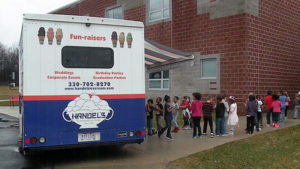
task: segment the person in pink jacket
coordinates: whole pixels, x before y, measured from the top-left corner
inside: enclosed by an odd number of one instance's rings
[[[199,93],[193,93],[193,101],[191,105],[191,114],[193,121],[193,138],[201,138],[201,128],[200,123],[202,115],[202,109],[201,94]],[[198,131],[198,137],[197,134],[197,129]]]

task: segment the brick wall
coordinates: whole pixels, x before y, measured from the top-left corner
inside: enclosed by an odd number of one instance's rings
[[[193,53],[197,52],[201,55],[216,55],[220,56],[220,93],[237,96],[239,107],[242,107],[240,112],[244,112],[243,105],[248,93],[252,91],[258,94],[265,95],[267,90],[288,90],[291,94],[300,90],[299,78],[300,70],[300,12],[300,1],[296,0],[238,0],[214,1],[215,5],[210,5],[210,0],[205,0],[208,6],[199,10],[202,0],[172,0],[172,16],[171,20],[154,24],[147,23],[147,5],[147,0],[125,0],[128,2],[137,4],[125,5],[124,19],[135,20],[144,22],[145,26],[145,38],[186,52]],[[75,14],[84,15],[88,14],[91,16],[104,16],[106,8],[125,1],[107,0],[86,0],[79,4],[55,13],[68,14]],[[223,8],[217,5],[231,6],[223,2],[237,3],[240,9],[224,10],[218,11]],[[191,74],[190,78],[196,75]]]
[[[252,65],[249,71],[251,83],[246,86],[256,93],[264,94],[266,90],[271,90],[275,91],[282,90],[288,90],[292,95],[300,90],[300,21],[300,1],[296,0],[285,0],[287,1],[275,0],[271,1],[265,0],[260,1],[259,17],[254,17],[246,14],[247,24],[247,32],[246,36],[247,40],[246,49],[246,54],[249,59],[248,63]]]
[[[85,15],[99,17],[105,17],[105,9],[108,7],[110,7],[117,4],[117,0],[85,0],[80,2],[70,6],[70,7],[63,9],[59,11],[55,11],[54,14],[58,14],[75,15]]]

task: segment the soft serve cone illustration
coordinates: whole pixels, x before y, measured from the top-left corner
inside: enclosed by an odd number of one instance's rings
[[[128,48],[131,48],[133,39],[132,36],[131,32],[130,34],[129,32],[127,35],[127,40]]]
[[[114,31],[111,36],[112,44],[113,42],[113,47],[117,47],[118,36],[116,32]]]
[[[61,41],[63,37],[63,33],[61,28],[58,28],[56,32],[56,35],[57,45],[61,45]]]
[[[40,27],[38,33],[39,42],[40,44],[44,44],[45,34],[45,28],[44,27]]]
[[[123,48],[124,47],[125,37],[124,32],[121,32],[119,36],[120,47]]]
[[[52,45],[54,37],[54,33],[53,28],[49,28],[47,32],[48,44],[51,45]]]

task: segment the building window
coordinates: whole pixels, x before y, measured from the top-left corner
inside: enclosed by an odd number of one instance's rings
[[[149,0],[149,21],[155,21],[169,18],[170,16],[170,0]]]
[[[169,70],[165,70],[167,71],[161,71],[157,72],[149,73],[149,89],[169,89]]]
[[[123,7],[120,6],[116,7],[110,8],[106,10],[106,17],[109,18],[119,19],[123,19],[123,15],[122,8]]]
[[[104,68],[108,69],[113,67],[114,63],[114,53],[112,49],[111,48],[93,47],[88,47],[68,46],[64,46],[62,50],[62,65],[66,68]]]
[[[201,60],[201,77],[204,78],[216,78],[216,59],[205,59]]]

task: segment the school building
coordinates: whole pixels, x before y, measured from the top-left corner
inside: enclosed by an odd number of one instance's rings
[[[55,14],[80,15],[142,21],[145,25],[145,53],[146,75],[146,88],[147,98],[153,98],[167,94],[174,96],[185,96],[197,91],[205,95],[216,95],[225,93],[236,97],[240,107],[242,107],[249,92],[265,95],[267,90],[287,90],[291,95],[300,90],[300,0],[186,0],[80,0],[51,12]],[[243,108],[238,112],[243,113]]]

